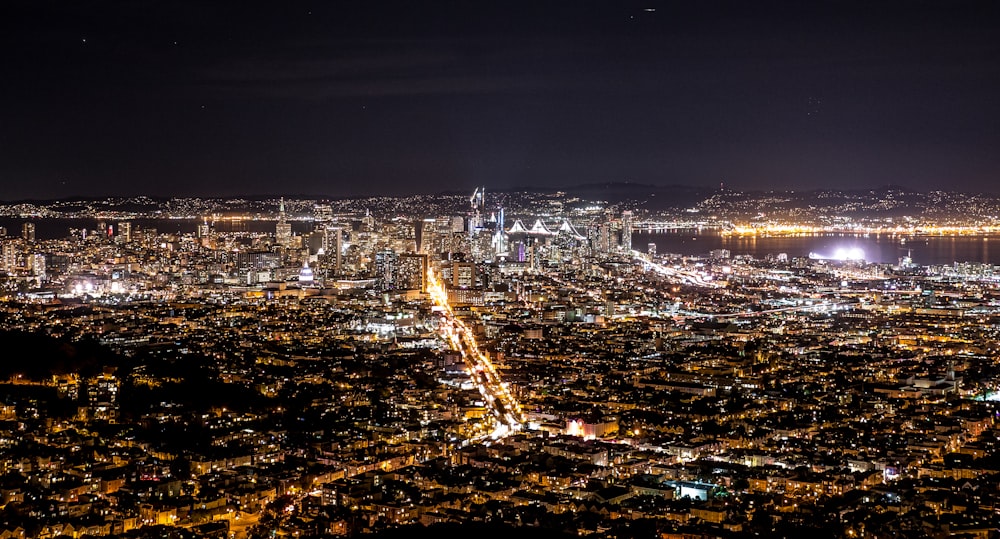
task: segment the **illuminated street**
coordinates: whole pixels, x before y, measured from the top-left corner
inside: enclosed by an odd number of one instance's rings
[[[428,268],[428,292],[434,305],[440,308],[443,320],[440,327],[442,334],[454,350],[460,352],[476,385],[482,394],[486,404],[496,419],[498,425],[490,437],[497,438],[521,430],[522,413],[519,405],[510,393],[507,384],[503,382],[489,358],[481,352],[469,327],[461,320],[456,317],[448,301],[446,292],[434,270]]]
[[[709,288],[716,288],[720,285],[709,281],[706,276],[694,271],[668,267],[650,260],[648,256],[637,251],[632,251],[632,255],[644,268],[649,269],[666,277],[672,281],[677,283]]]
[[[6,2],[0,10],[6,41],[0,139],[0,539],[324,539],[499,536],[521,539],[756,539],[774,537],[821,539],[1000,539],[1000,136],[999,1],[928,2],[447,2],[144,2]]]

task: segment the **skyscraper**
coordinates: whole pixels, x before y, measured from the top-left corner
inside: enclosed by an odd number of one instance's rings
[[[126,243],[131,243],[132,237],[131,222],[124,221],[118,223],[118,233],[121,242]]]
[[[476,278],[476,267],[474,263],[468,262],[463,262],[455,261],[452,266],[452,285],[457,288],[471,288],[475,286]]]
[[[625,210],[622,215],[621,247],[624,252],[629,253],[632,251],[632,237],[633,215],[631,211]]]
[[[333,220],[333,216],[332,207],[328,204],[316,204],[314,207],[314,216],[317,221],[324,223],[329,222]]]
[[[396,275],[398,263],[398,256],[396,252],[391,249],[382,249],[375,254],[375,274],[378,288],[382,290],[389,290],[394,287],[396,280]]]
[[[277,244],[283,247],[290,247],[292,239],[292,228],[286,217],[285,208],[283,197],[280,200],[278,221],[276,225],[275,239]]]
[[[469,232],[473,233],[482,229],[485,223],[485,187],[476,189],[470,199],[470,215]]]
[[[17,270],[20,250],[18,245],[12,241],[5,241],[0,246],[0,269],[9,274],[13,273]]]
[[[428,265],[428,256],[423,254],[413,254],[407,253],[399,255],[398,260],[398,269],[396,275],[396,280],[394,288],[402,290],[420,290],[420,292],[426,292],[426,277]]]
[[[366,208],[365,215],[362,219],[362,232],[374,232],[375,219],[373,215],[371,215],[370,210]]]
[[[46,275],[46,262],[45,255],[41,254],[34,254],[29,257],[29,262],[32,276],[36,277],[40,279],[45,279]]]
[[[343,234],[343,229],[340,227],[327,227],[327,244],[325,248],[325,252],[334,261],[334,271],[339,274],[342,270]]]
[[[611,223],[606,220],[602,220],[592,225],[588,232],[590,236],[590,243],[596,253],[609,253],[615,249],[613,241],[614,238]]]
[[[507,234],[505,228],[505,213],[504,208],[501,207],[498,212],[497,217],[496,228],[492,239],[492,243],[495,256],[508,256]]]
[[[30,222],[25,222],[22,226],[22,237],[25,241],[30,242],[34,242],[36,235],[36,228],[34,223]]]

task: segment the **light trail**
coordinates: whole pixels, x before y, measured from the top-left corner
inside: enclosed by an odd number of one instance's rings
[[[461,320],[456,317],[448,301],[447,293],[433,269],[428,267],[427,276],[427,291],[434,305],[440,308],[444,321],[440,326],[443,336],[453,350],[458,351],[462,356],[476,385],[497,421],[497,427],[491,435],[495,439],[520,430],[523,422],[523,413],[519,404],[512,396],[506,383],[502,381],[492,362],[480,349],[470,328]]]
[[[733,313],[702,313],[694,311],[684,311],[680,316],[672,317],[679,321],[694,318],[706,318],[714,320],[736,318],[752,318],[774,314],[798,312],[818,311],[830,311],[851,306],[851,302],[837,302],[826,300],[821,300],[817,302],[756,311],[748,311]],[[675,280],[680,280],[682,284],[711,288],[720,288],[719,284],[708,280],[697,272],[672,268],[653,262],[643,253],[632,250],[632,256],[646,269]]]
[[[831,311],[851,306],[852,304],[848,302],[833,302],[824,300],[816,303],[776,308],[757,311],[749,311],[734,313],[704,314],[690,317],[706,317],[714,319],[739,318],[751,318],[773,314],[797,312],[804,312],[817,310],[822,311]]]
[[[633,258],[641,263],[644,268],[652,270],[657,273],[684,284],[710,288],[719,288],[720,286],[716,283],[711,282],[704,276],[695,271],[678,269],[662,265],[652,261],[648,256],[633,249],[632,254]]]

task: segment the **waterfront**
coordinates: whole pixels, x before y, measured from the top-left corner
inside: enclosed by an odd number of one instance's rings
[[[31,219],[0,217],[0,227],[6,227],[8,236],[20,236],[22,224],[28,221],[36,225],[36,237],[40,240],[64,238],[69,235],[71,229],[85,229],[89,232],[103,228],[100,224],[115,226],[120,220],[85,218],[39,218]],[[145,229],[154,229],[159,233],[195,233],[202,220],[190,218],[163,218],[157,219],[142,218],[130,220],[134,231]],[[223,233],[264,233],[273,232],[276,219],[245,219],[239,220],[221,219],[214,222],[215,231]],[[313,228],[312,221],[290,221],[294,232],[307,232]]]
[[[932,266],[954,260],[994,261],[988,248],[1000,235],[966,226],[934,236],[782,232],[758,229],[755,236],[690,229],[668,234],[638,233],[630,210],[574,219],[542,198],[502,243],[527,247],[530,263],[496,260],[496,230],[475,224],[494,211],[481,202],[467,225],[462,214],[400,214],[398,207],[422,208],[423,197],[369,211],[360,205],[291,220],[283,210],[259,220],[216,220],[213,232],[196,239],[197,211],[175,219],[58,219],[1,219],[0,336],[11,360],[0,362],[0,461],[9,492],[0,537],[98,536],[139,539],[163,536],[165,526],[187,538],[228,535],[234,538],[347,536],[442,523],[525,522],[596,538],[677,536],[683,529],[729,537],[779,535],[778,518],[817,519],[835,535],[899,536],[942,506],[924,495],[949,477],[971,485],[951,501],[955,514],[933,514],[968,527],[998,524],[991,504],[1000,472],[996,437],[1000,295],[996,269]],[[891,263],[910,251],[915,265],[905,273],[862,264],[830,264],[805,257],[841,255]],[[754,255],[751,260],[641,255],[652,240],[661,253]],[[897,516],[876,495],[890,490],[915,509]],[[330,257],[330,233],[349,244]],[[840,520],[843,506],[864,517]],[[329,243],[314,242],[317,225]],[[596,534],[594,522],[615,533]],[[784,252],[789,264],[768,259]]]
[[[715,249],[728,249],[732,256],[749,255],[759,258],[786,253],[790,258],[807,256],[812,253],[832,258],[839,249],[862,248],[867,262],[888,263],[897,263],[899,258],[909,255],[915,263],[926,265],[951,264],[955,262],[966,262],[1000,264],[1000,249],[990,247],[1000,241],[1000,236],[933,236],[859,235],[844,233],[830,233],[794,236],[751,236],[723,235],[716,231],[691,229],[652,233],[634,233],[632,247],[645,252],[649,243],[655,243],[659,254],[672,253],[684,255],[704,255]]]
[[[991,249],[991,245],[1000,242],[1000,235],[909,235],[830,233],[798,235],[726,235],[711,229],[681,229],[661,232],[635,232],[633,239],[633,247],[645,253],[649,243],[655,243],[659,254],[673,253],[688,256],[705,255],[715,249],[728,249],[732,256],[749,255],[760,258],[786,253],[790,258],[807,256],[811,253],[832,258],[839,249],[862,249],[868,262],[885,263],[897,263],[901,257],[909,255],[914,263],[926,265],[951,264],[955,262],[968,262],[1000,265],[1000,248]],[[36,225],[36,236],[40,239],[55,239],[68,236],[71,229],[97,230],[101,223],[115,225],[117,221],[82,218],[38,219],[0,218],[0,227],[6,227],[8,236],[19,236],[22,223],[31,222]],[[152,219],[144,218],[131,220],[134,230],[155,229],[161,233],[194,233],[201,220],[188,218],[176,219]],[[275,220],[227,220],[217,220],[214,224],[216,231],[223,233],[267,233],[273,231]],[[305,233],[312,229],[314,223],[310,221],[291,221],[294,233]]]

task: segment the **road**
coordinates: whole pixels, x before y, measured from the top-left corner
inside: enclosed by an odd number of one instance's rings
[[[650,260],[648,256],[637,251],[632,250],[632,254],[633,258],[641,263],[644,268],[652,270],[673,280],[680,283],[685,284],[709,288],[719,288],[719,284],[710,281],[708,276],[702,274],[696,271],[675,268],[656,263]]]
[[[439,326],[443,336],[449,343],[452,348],[460,353],[469,370],[471,376],[496,420],[497,426],[490,436],[494,438],[499,438],[520,430],[523,422],[523,414],[519,405],[510,392],[507,384],[503,381],[490,360],[479,348],[472,331],[463,321],[456,317],[452,308],[448,302],[447,292],[433,268],[428,268],[427,290],[434,305],[439,307],[444,322]]]

